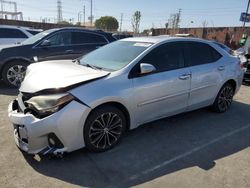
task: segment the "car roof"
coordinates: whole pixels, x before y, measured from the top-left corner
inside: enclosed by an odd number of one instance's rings
[[[198,38],[188,37],[174,37],[166,35],[162,35],[158,36],[142,37],[127,38],[120,40],[123,41],[139,42],[152,43],[154,44],[166,41],[174,40],[179,41],[194,41],[201,42],[210,43],[210,41]]]
[[[80,27],[64,27],[60,28],[56,28],[56,29],[61,30],[74,30],[89,31],[94,32],[105,33],[103,30],[97,29],[86,28]]]
[[[32,28],[21,26],[7,25],[0,25],[0,28],[7,28],[20,29],[32,29]]]

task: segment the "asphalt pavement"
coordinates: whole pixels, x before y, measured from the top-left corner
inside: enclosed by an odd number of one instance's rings
[[[164,119],[144,125],[128,133],[124,138],[120,144],[110,151],[102,153],[92,153],[84,149],[79,150],[68,154],[62,159],[51,158],[47,156],[43,157],[26,155],[19,151],[14,142],[12,128],[7,115],[7,107],[10,101],[15,98],[17,91],[14,89],[10,89],[0,84],[0,187],[8,187],[12,188],[19,187],[104,187],[129,187],[133,186],[144,187],[211,188],[209,187],[224,188],[250,188],[250,86],[243,86],[236,96],[231,108],[228,112],[221,114],[213,113],[206,108]]]

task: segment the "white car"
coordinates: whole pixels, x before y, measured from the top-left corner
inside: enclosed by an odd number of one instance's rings
[[[126,130],[133,129],[142,124],[166,117],[204,107],[211,106],[214,111],[222,113],[229,109],[234,95],[240,88],[243,77],[243,72],[238,58],[232,56],[212,42],[193,38],[147,37],[143,38],[129,38],[114,42],[98,49],[86,55],[77,61],[52,61],[33,64],[28,67],[26,76],[20,87],[20,95],[9,106],[8,112],[9,118],[14,128],[14,136],[17,146],[22,150],[32,154],[59,154],[65,152],[70,152],[84,147],[97,152],[108,150],[117,144],[121,139]]]
[[[21,43],[22,42],[28,38],[42,31],[40,30],[34,29],[26,27],[10,26],[5,25],[1,25],[0,28],[0,44],[1,46],[5,45]]]

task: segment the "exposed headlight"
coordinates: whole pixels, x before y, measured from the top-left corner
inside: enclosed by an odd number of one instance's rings
[[[74,99],[75,98],[71,95],[67,93],[62,93],[64,94],[43,95],[37,96],[31,98],[25,102],[26,108],[32,110],[39,114],[39,116],[46,116],[51,114],[59,110]]]

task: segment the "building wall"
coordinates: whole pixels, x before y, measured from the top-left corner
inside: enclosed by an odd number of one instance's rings
[[[172,36],[176,34],[191,34],[195,37],[211,40],[215,40],[219,42],[223,43],[234,49],[235,49],[239,47],[239,42],[243,34],[248,34],[246,35],[250,36],[250,27],[248,27],[244,29],[241,27],[212,27],[208,28],[189,28],[169,29],[161,28],[157,29],[153,29],[152,32],[153,36],[162,35],[170,35]]]
[[[75,25],[65,24],[58,24],[48,23],[36,22],[24,21],[12,20],[0,19],[0,25],[13,25],[18,26],[31,27],[37,29],[41,29],[45,30],[54,28],[69,27],[74,27],[74,26]],[[80,26],[75,26],[75,27],[79,27]]]

